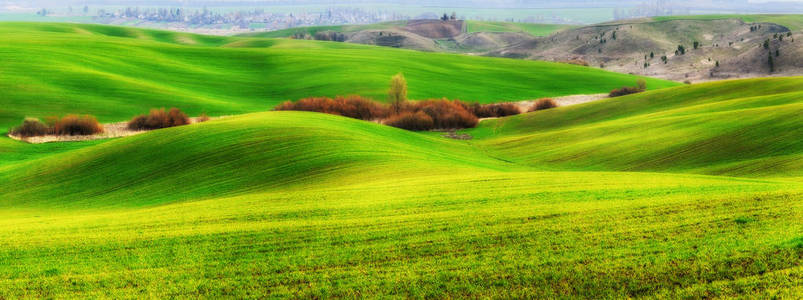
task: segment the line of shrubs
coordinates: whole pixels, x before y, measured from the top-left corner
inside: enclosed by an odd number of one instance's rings
[[[183,112],[176,108],[171,108],[168,112],[163,108],[159,109],[151,109],[148,115],[139,115],[130,120],[127,125],[130,130],[151,130],[185,125],[190,124],[190,118]]]
[[[378,103],[369,99],[358,96],[349,96],[345,97],[339,96],[335,98],[318,97],[305,98],[295,102],[289,101],[282,103],[273,109],[277,111],[303,111],[318,112],[337,115],[362,120],[380,120],[388,117],[389,111],[389,106]]]
[[[295,102],[287,101],[277,106],[274,110],[279,111],[305,111],[326,113],[364,120],[375,121],[391,126],[408,130],[419,131],[438,129],[455,129],[475,127],[481,118],[490,118],[510,116],[520,114],[521,111],[517,105],[510,103],[484,104],[474,103],[467,103],[459,100],[437,99],[418,101],[405,101],[390,105],[378,102],[359,96],[353,96],[343,97],[339,96],[335,98],[315,97],[302,99]],[[537,102],[528,111],[533,111],[557,107],[556,103],[551,99],[542,99]]]
[[[70,114],[61,118],[55,117],[47,117],[45,123],[35,118],[26,118],[21,125],[11,129],[10,133],[15,136],[26,137],[53,135],[92,135],[104,132],[103,125],[99,123],[95,117],[90,115],[74,115]],[[149,114],[136,116],[127,123],[127,127],[132,130],[151,130],[190,124],[190,118],[183,112],[175,107],[167,111],[163,108],[160,109],[151,109]],[[204,122],[210,119],[205,113],[197,118],[197,122]]]
[[[646,83],[647,82],[640,78],[637,82],[637,86],[633,87],[624,87],[617,89],[612,90],[609,94],[609,97],[613,98],[614,97],[618,97],[633,94],[640,93],[646,91],[647,87],[646,88]]]
[[[67,115],[61,118],[55,117],[47,117],[45,124],[38,119],[30,118],[25,119],[21,125],[12,129],[11,134],[16,136],[27,137],[51,135],[91,135],[101,133],[105,130],[93,115]]]

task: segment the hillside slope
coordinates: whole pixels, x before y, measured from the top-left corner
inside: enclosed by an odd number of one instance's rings
[[[799,25],[803,20],[802,15],[776,16],[772,17],[723,15],[719,16],[661,17],[663,18],[627,20],[600,24],[565,30],[545,38],[537,39],[489,52],[489,55],[544,60],[562,61],[578,59],[583,60],[594,66],[625,73],[631,73],[675,80],[707,81],[728,78],[746,78],[785,75],[800,75],[803,65]],[[685,48],[685,53],[676,53],[680,45]],[[773,66],[768,65],[769,56],[773,57]],[[770,42],[765,49],[765,40]],[[700,45],[695,49],[694,42]]]
[[[302,112],[266,112],[237,116],[120,139],[68,146],[15,144],[15,161],[0,163],[0,297],[153,298],[256,298],[260,297],[349,298],[368,296],[391,298],[701,298],[710,297],[801,298],[803,274],[803,198],[801,110],[801,77],[712,83],[678,87],[480,123],[473,141],[448,140],[431,133],[415,133],[342,117]]]
[[[385,101],[389,77],[402,71],[408,79],[411,98],[417,99],[445,97],[484,102],[523,100],[542,97],[606,92],[614,88],[635,83],[635,76],[559,64],[420,52],[340,43],[273,39],[217,37],[109,26],[35,23],[1,23],[0,38],[8,42],[0,44],[0,53],[6,58],[0,74],[0,129],[17,124],[25,117],[43,117],[63,113],[94,114],[102,121],[121,121],[154,107],[178,107],[194,115],[204,112],[213,115],[235,114],[268,110],[281,101],[307,97],[358,94]],[[676,86],[675,82],[647,79],[649,88]]]
[[[408,22],[394,22],[365,25],[304,27],[267,32],[249,33],[240,36],[259,37],[308,39],[334,41],[436,52],[473,53],[482,53],[511,46],[572,27],[567,25],[516,23],[506,22],[463,21],[459,20],[451,21],[431,20],[412,20]]]
[[[416,178],[420,176],[459,172],[585,171],[639,171],[782,179],[803,178],[803,128],[799,117],[803,112],[803,78],[778,78],[718,82],[673,88],[482,122],[478,128],[464,130],[476,138],[470,141],[456,141],[433,135],[409,132],[373,123],[322,114],[294,112],[268,112],[226,118],[218,121],[157,131],[80,148],[50,149],[51,155],[22,151],[23,157],[0,166],[1,204],[39,203],[43,204],[97,202],[123,206],[225,196],[293,187],[344,185],[370,181],[380,178]],[[151,192],[171,189],[169,196]],[[26,182],[25,189],[15,189],[17,182]]]
[[[623,20],[580,27],[498,22],[465,21],[465,33],[434,40],[415,33],[423,31],[408,28],[407,23],[322,28],[318,27],[302,28],[266,33],[256,33],[251,36],[289,37],[332,40],[426,51],[461,53],[499,57],[565,62],[585,62],[592,66],[622,73],[629,73],[680,81],[707,81],[732,78],[746,78],[800,75],[803,68],[803,48],[798,45],[803,22],[803,15],[689,15]],[[425,25],[432,27],[450,27],[450,23],[434,20]],[[688,51],[675,54],[681,45]],[[765,49],[764,42],[768,40],[770,44]],[[694,42],[698,42],[698,48],[694,49]],[[770,55],[774,65],[769,64]],[[333,34],[340,39],[332,39]]]
[[[27,205],[70,206],[102,203],[112,206],[135,206],[169,201],[198,199],[282,188],[351,184],[373,178],[390,178],[428,168],[428,175],[443,174],[466,168],[491,170],[514,166],[488,157],[478,150],[456,141],[422,135],[378,124],[323,114],[300,112],[266,112],[227,118],[217,121],[156,131],[132,137],[110,141],[94,146],[0,167],[1,205]],[[26,182],[24,189],[15,188],[19,182]],[[156,192],[170,190],[169,195]]]
[[[757,79],[706,83],[651,92],[508,118],[486,121],[468,132],[482,138],[478,143],[496,151],[499,157],[545,169],[557,169],[678,172],[745,177],[803,177],[803,77],[789,78]]]

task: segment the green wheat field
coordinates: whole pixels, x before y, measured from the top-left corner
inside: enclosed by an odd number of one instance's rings
[[[477,128],[462,130],[472,140],[451,140],[433,132],[417,133],[369,122],[318,113],[270,111],[279,102],[312,96],[361,95],[384,101],[390,76],[403,71],[413,99],[446,98],[488,103],[606,92],[635,82],[640,77],[567,64],[431,53],[337,43],[251,37],[217,37],[109,26],[39,23],[0,23],[0,132],[19,124],[23,118],[75,113],[96,115],[101,122],[122,122],[153,107],[179,107],[192,115],[204,113],[225,118],[122,138],[86,142],[30,144],[0,137],[0,298],[539,298],[803,298],[803,77],[736,80],[689,85],[647,78],[648,92],[481,122]]]

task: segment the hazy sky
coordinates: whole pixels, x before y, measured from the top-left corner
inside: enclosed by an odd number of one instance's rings
[[[602,6],[611,7],[619,5],[626,6],[647,2],[646,0],[621,0],[617,1],[611,0],[564,0],[560,1],[538,0],[338,0],[213,0],[0,0],[0,4],[6,6],[10,5],[25,6],[50,5],[81,5],[85,4],[94,5],[164,5],[213,5],[217,4],[224,5],[236,4],[251,5],[272,5],[279,4],[283,5],[302,4],[325,4],[332,5],[366,3],[377,3],[432,6],[452,6],[457,7],[465,5],[486,5],[490,7],[497,6],[522,7],[543,5],[550,6],[573,6],[579,3],[591,6]],[[796,3],[803,4],[803,0],[675,0],[667,2],[682,3],[719,3],[726,9],[729,3],[745,3],[758,4],[771,2]]]

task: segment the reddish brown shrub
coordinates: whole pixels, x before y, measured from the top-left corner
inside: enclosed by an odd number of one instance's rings
[[[210,120],[210,117],[205,113],[203,113],[196,118],[196,122],[200,123],[205,122]]]
[[[188,116],[180,110],[176,108],[171,108],[168,113],[168,118],[170,127],[186,125],[190,124],[190,121]]]
[[[544,98],[537,101],[532,105],[528,111],[528,112],[532,112],[540,110],[544,110],[558,107],[557,103],[552,99],[548,98]]]
[[[37,119],[29,118],[30,119],[25,119],[21,125],[12,129],[11,134],[23,137],[40,136],[46,135],[50,132],[50,128],[46,125]]]
[[[397,115],[392,116],[386,120],[385,120],[384,124],[398,128],[414,131],[421,131],[434,129],[434,123],[432,118],[427,114],[421,111],[416,112],[403,112]]]
[[[353,96],[343,97],[339,96],[334,99],[326,97],[317,97],[307,98],[294,102],[286,101],[273,109],[277,111],[307,111],[325,113],[364,120],[374,120],[386,118],[388,114],[388,110],[387,106],[380,104],[369,99],[358,96]]]
[[[463,103],[457,100],[451,101],[445,99],[441,100],[429,100],[405,103],[401,108],[402,112],[423,112],[431,117],[433,121],[435,129],[443,129],[470,128],[475,127],[478,122],[477,117],[468,111]]]
[[[470,112],[479,118],[491,118],[502,117],[521,114],[521,112],[517,105],[510,103],[503,103],[489,104],[483,105],[476,103],[472,103],[467,107]]]
[[[53,132],[58,135],[91,135],[104,132],[101,124],[97,121],[95,117],[88,115],[79,116],[77,115],[67,115],[55,123],[53,127]]]
[[[143,130],[147,128],[147,124],[148,116],[146,115],[139,115],[132,118],[133,119],[128,122],[128,128],[132,130]]]
[[[390,125],[396,127],[414,130],[468,128],[476,126],[478,121],[475,115],[469,111],[469,105],[459,101],[439,100],[430,100],[414,102],[405,101],[398,103],[398,112],[391,116],[389,106],[356,96],[334,98],[320,97],[307,98],[294,102],[284,102],[273,109],[279,111],[311,111],[338,115],[363,120],[385,120],[385,124],[396,124],[400,126]],[[419,112],[423,113],[429,118],[423,118]],[[502,108],[498,111],[503,111],[508,108]]]
[[[621,87],[623,88],[613,90],[609,93],[609,97],[616,97],[628,95],[642,92],[645,90],[643,90],[638,87]]]
[[[175,107],[166,112],[164,108],[160,109],[151,109],[149,115],[143,115],[135,116],[128,124],[129,129],[136,130],[148,130],[165,128],[190,124],[189,123],[189,119],[185,113]]]

